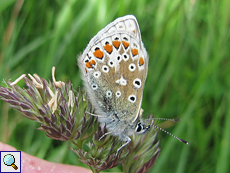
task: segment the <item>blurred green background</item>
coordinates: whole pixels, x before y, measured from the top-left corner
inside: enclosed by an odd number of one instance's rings
[[[175,118],[181,118],[180,122],[172,126],[166,122],[165,127],[176,136],[189,141],[190,145],[186,146],[161,131],[158,135],[162,151],[156,163],[151,172],[163,173],[168,172],[185,173],[209,173],[216,172],[221,173],[230,172],[230,85],[230,64],[229,60],[230,50],[230,0],[143,0],[139,1],[135,0],[45,0],[41,1],[31,0],[0,0],[0,76],[1,86],[6,86],[2,81],[14,80],[22,74],[35,73],[46,79],[51,79],[51,67],[56,66],[56,80],[71,80],[75,88],[82,84],[79,68],[77,66],[76,56],[82,52],[92,37],[101,29],[118,17],[131,13],[137,17],[142,34],[142,38],[150,57],[148,76],[144,90],[143,103],[144,115],[154,114],[154,117]],[[52,140],[45,136],[44,132],[38,131],[39,124],[27,119],[12,109],[4,102],[0,100],[0,141],[11,145],[32,155],[52,161],[84,166],[73,152],[68,149],[69,143]],[[23,87],[23,81],[18,84]],[[119,171],[119,167],[112,170]]]

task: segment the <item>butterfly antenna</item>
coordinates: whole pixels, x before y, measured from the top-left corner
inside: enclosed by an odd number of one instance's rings
[[[179,119],[175,119],[161,118],[153,118],[151,119],[158,120],[171,121],[176,122],[181,120]]]
[[[159,130],[164,132],[169,135],[175,138],[181,142],[187,144],[188,145],[190,144],[186,141],[172,134],[164,129],[161,128],[157,126],[152,124],[153,127]],[[156,119],[155,117],[154,119]],[[161,118],[160,117],[160,119],[161,119]],[[164,119],[164,118],[163,117],[163,119]],[[172,119],[171,118],[171,120],[172,120]]]

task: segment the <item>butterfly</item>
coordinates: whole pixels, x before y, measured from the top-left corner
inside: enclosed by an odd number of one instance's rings
[[[78,58],[78,64],[82,73],[82,79],[90,101],[95,109],[94,115],[93,113],[87,113],[97,117],[102,126],[106,125],[108,132],[103,135],[104,136],[109,134],[117,137],[125,143],[118,149],[118,151],[130,143],[131,139],[130,136],[136,133],[139,134],[146,132],[152,126],[164,131],[166,131],[154,125],[153,124],[153,119],[142,119],[141,110],[144,85],[147,78],[149,57],[142,41],[140,30],[137,20],[134,15],[126,15],[126,16],[118,18],[97,33],[90,41],[83,53]],[[187,142],[173,135],[172,135],[182,142]]]

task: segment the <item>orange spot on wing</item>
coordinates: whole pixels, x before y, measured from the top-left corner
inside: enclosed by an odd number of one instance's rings
[[[125,49],[129,46],[129,43],[125,41],[122,41],[123,45],[124,45]]]
[[[89,61],[85,62],[86,67],[88,68],[92,68],[93,67],[91,66],[96,64],[95,60],[91,60],[89,63]]]
[[[92,67],[90,62],[86,62],[85,64],[87,68],[91,68]]]
[[[85,71],[87,74],[87,69],[85,67]]]
[[[95,65],[96,61],[95,63],[95,60],[91,60],[90,63],[91,65]]]
[[[117,40],[116,40],[112,42],[114,46],[118,49],[120,45],[121,42]]]
[[[139,65],[142,66],[144,64],[144,60],[143,57],[140,57],[139,61]]]
[[[104,47],[105,50],[109,53],[111,53],[113,49],[112,45],[108,44],[107,43]]]
[[[95,57],[99,58],[100,59],[104,58],[103,57],[103,53],[100,49],[96,49],[98,50],[94,50],[96,51],[93,53]]]
[[[134,56],[138,54],[138,49],[134,49],[136,48],[132,49],[131,50],[133,56]]]

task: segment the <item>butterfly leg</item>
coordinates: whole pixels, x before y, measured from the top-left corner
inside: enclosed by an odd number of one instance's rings
[[[95,114],[85,111],[86,114],[100,118],[111,118],[105,115],[99,115]]]
[[[99,141],[102,139],[107,135],[114,133],[112,132],[108,132],[104,134],[99,138]]]
[[[123,130],[117,131],[118,130],[114,131],[111,131],[104,134],[99,138],[99,141],[107,135],[112,134],[114,137],[115,136],[117,135],[113,135],[114,134],[120,132],[124,131]]]
[[[122,139],[123,141],[127,141],[119,148],[118,147],[117,153],[123,148],[131,142],[131,139],[126,135],[122,136],[126,139]]]

